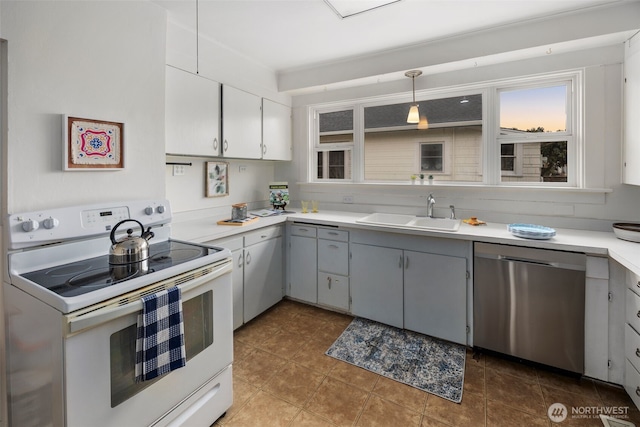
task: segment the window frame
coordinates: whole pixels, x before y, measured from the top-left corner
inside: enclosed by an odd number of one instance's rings
[[[482,95],[482,120],[478,124],[482,126],[481,146],[479,152],[481,157],[478,168],[483,180],[478,182],[456,181],[448,181],[444,184],[468,186],[486,185],[500,187],[584,188],[584,139],[583,135],[584,95],[584,70],[578,69],[560,72],[498,80],[458,86],[416,91],[416,99],[418,103],[434,99],[461,96]],[[309,183],[333,181],[348,182],[356,184],[411,184],[408,176],[406,182],[364,180],[364,108],[374,106],[410,102],[410,95],[390,94],[388,95],[308,106],[310,129],[309,145],[311,153],[307,179]],[[563,132],[528,133],[528,135],[500,135],[500,92],[505,91],[558,85],[565,84],[567,88],[567,100],[566,105],[567,129]],[[515,143],[516,153],[527,143],[536,142],[560,142],[567,141],[567,182],[535,182],[503,181],[501,176],[516,176],[523,171],[516,165],[516,172],[504,173],[501,169],[501,143]],[[353,143],[327,144],[319,145],[319,113],[352,109],[354,114],[353,123]],[[317,179],[317,152],[332,149],[346,149],[351,148],[351,179]],[[453,167],[444,162],[444,175]],[[420,147],[415,163],[420,165]],[[443,151],[450,150],[445,142]]]

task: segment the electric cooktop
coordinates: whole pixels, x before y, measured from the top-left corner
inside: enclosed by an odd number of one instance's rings
[[[121,282],[176,266],[183,263],[218,252],[222,249],[169,240],[161,242],[150,244],[148,261],[123,265],[110,265],[108,255],[91,258],[22,274],[23,277],[63,297],[72,297],[117,284]]]

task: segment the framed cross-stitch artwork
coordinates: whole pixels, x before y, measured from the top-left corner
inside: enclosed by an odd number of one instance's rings
[[[64,150],[63,169],[67,171],[83,171],[92,170],[99,171],[120,170],[124,169],[124,123],[75,117],[63,115],[63,136]]]
[[[217,197],[229,195],[228,174],[228,162],[207,162],[206,167],[206,197]]]

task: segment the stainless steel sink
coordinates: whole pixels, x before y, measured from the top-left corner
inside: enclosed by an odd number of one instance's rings
[[[460,220],[456,219],[420,217],[416,216],[401,214],[378,213],[373,213],[355,221],[359,223],[365,223],[415,229],[427,229],[447,231],[458,231],[460,224]]]

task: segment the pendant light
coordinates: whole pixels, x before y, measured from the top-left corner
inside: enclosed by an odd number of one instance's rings
[[[412,78],[413,94],[413,102],[410,108],[407,119],[407,123],[413,124],[417,124],[420,122],[420,118],[419,114],[418,105],[415,100],[415,78],[421,75],[423,71],[417,70],[410,70],[405,73],[405,76]]]

